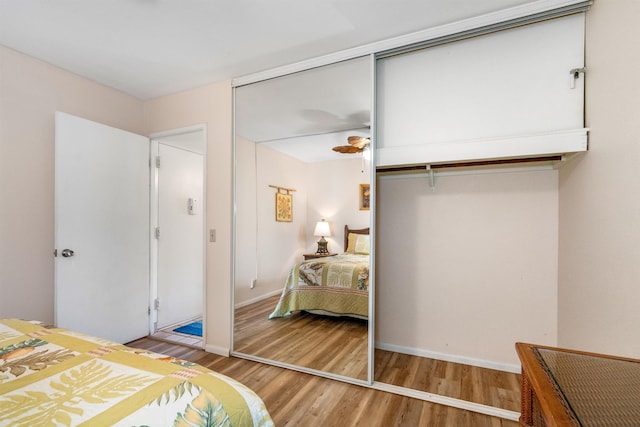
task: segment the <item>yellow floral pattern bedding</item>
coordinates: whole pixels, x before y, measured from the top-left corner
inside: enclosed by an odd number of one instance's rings
[[[361,254],[343,254],[339,255],[309,260],[296,265],[291,269],[279,301],[274,311],[269,317],[270,319],[288,316],[293,312],[303,310],[332,315],[356,317],[366,319],[368,314],[369,256]]]
[[[262,401],[254,392],[234,380],[193,363],[155,353],[128,347],[109,341],[58,328],[51,328],[37,322],[30,322],[14,319],[0,320],[0,426],[180,426],[274,426]]]

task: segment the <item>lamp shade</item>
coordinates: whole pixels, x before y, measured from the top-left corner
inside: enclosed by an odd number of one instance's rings
[[[322,237],[329,236],[331,235],[330,230],[329,223],[327,222],[323,219],[323,220],[317,222],[314,232],[314,236]]]

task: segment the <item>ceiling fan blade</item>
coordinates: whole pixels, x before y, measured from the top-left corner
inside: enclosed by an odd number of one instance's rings
[[[355,146],[349,145],[347,146],[337,146],[332,148],[334,152],[335,151],[340,153],[349,154],[353,154],[362,152],[362,149]]]

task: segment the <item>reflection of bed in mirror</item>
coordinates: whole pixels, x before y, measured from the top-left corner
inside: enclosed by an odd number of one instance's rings
[[[344,232],[345,240],[344,253],[338,255],[321,257],[303,261],[293,266],[288,276],[281,296],[275,309],[270,315],[270,319],[290,316],[294,312],[303,311],[321,315],[354,317],[360,319],[368,319],[369,267],[369,228],[359,229],[351,229],[346,224]]]
[[[365,300],[365,308],[359,315],[352,313],[335,314],[335,308],[324,307],[325,312],[332,312],[332,316],[315,314],[307,310],[296,309],[286,316],[269,318],[278,304],[281,293],[261,300],[254,303],[236,308],[234,319],[234,352],[267,360],[280,362],[366,381],[368,374],[369,359],[368,342],[368,321],[366,317],[368,313],[368,291],[359,291],[361,299]],[[345,227],[345,253],[348,248],[348,236],[352,233],[352,242],[356,235],[368,237],[369,228],[355,230]],[[360,274],[369,274],[369,255],[359,254],[366,262],[366,268]]]

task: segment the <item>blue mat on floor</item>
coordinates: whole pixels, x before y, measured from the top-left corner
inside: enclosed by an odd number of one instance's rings
[[[202,321],[198,321],[173,329],[174,332],[182,333],[202,337]]]

